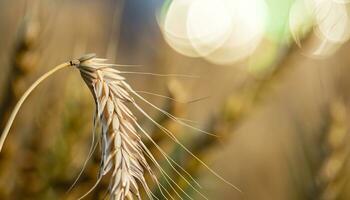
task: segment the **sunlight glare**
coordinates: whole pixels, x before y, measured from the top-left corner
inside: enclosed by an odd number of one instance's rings
[[[165,16],[162,29],[166,41],[174,50],[186,56],[193,57],[202,57],[213,63],[220,64],[231,64],[235,62],[246,58],[253,53],[256,48],[260,43],[264,35],[267,17],[267,6],[264,0],[173,0]]]
[[[267,16],[267,7],[265,1],[261,0],[237,0],[233,1],[225,0],[230,3],[230,6],[233,17],[232,18],[232,30],[228,39],[223,46],[216,51],[211,54],[207,56],[207,59],[212,62],[219,64],[230,64],[248,57],[250,55],[251,55],[260,43],[264,35],[265,31],[266,22]]]
[[[227,2],[220,0],[199,0],[193,3],[189,11],[187,24],[188,34],[191,39],[191,43],[200,55],[205,56],[211,53],[222,45],[228,38],[231,32],[232,26],[232,10],[229,9]]]
[[[195,0],[175,0],[172,1],[164,19],[163,28],[162,27],[164,37],[168,44],[177,52],[186,56],[193,57],[198,57],[199,55],[193,47],[191,43],[190,39],[188,35],[187,26],[188,11],[190,7]]]

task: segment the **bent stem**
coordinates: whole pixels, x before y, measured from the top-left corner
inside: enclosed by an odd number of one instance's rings
[[[0,153],[2,150],[3,145],[11,127],[16,116],[20,108],[29,95],[39,84],[50,76],[54,73],[63,68],[71,66],[71,65],[68,61],[67,63],[63,63],[55,67],[51,70],[46,73],[36,80],[25,92],[17,103],[14,109],[11,114],[9,119],[1,135],[0,140]]]

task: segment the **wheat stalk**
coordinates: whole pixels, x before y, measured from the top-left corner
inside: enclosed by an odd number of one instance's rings
[[[53,68],[53,69],[46,73],[34,82],[26,91],[19,100],[14,108],[6,125],[1,135],[0,142],[0,153],[2,149],[5,141],[16,116],[20,108],[24,102],[34,89],[43,81],[49,77],[54,73],[59,70],[64,68],[70,66],[70,63],[63,63]]]

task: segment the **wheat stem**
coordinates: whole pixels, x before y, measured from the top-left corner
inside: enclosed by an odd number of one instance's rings
[[[68,61],[67,63],[63,63],[55,67],[51,70],[43,75],[39,78],[30,86],[17,103],[14,109],[11,114],[9,119],[1,135],[0,140],[0,152],[1,152],[3,145],[11,127],[16,116],[19,110],[23,103],[31,93],[39,84],[50,76],[57,71],[66,67],[71,66],[71,65]]]

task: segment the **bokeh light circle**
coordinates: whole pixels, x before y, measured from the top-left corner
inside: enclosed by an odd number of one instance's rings
[[[232,28],[232,10],[230,10],[225,1],[219,0],[199,0],[194,2],[189,10],[188,16],[187,23],[188,36],[191,38],[191,42],[193,46],[200,55],[205,56],[211,53],[222,45],[228,38],[231,32]]]
[[[188,35],[187,26],[188,11],[190,7],[195,0],[173,0],[170,5],[163,21],[162,28],[165,39],[170,46],[176,51],[181,54],[191,57],[196,57],[201,56],[197,52],[193,47],[191,43],[190,39]]]
[[[265,31],[267,15],[267,7],[264,0],[233,0],[235,1],[226,0],[233,14],[232,17],[232,30],[228,39],[220,48],[211,54],[206,57],[206,59],[217,64],[231,64],[235,62],[243,59],[251,55],[260,43],[264,35]]]
[[[226,65],[244,59],[251,55],[260,43],[264,35],[267,17],[267,6],[264,0],[174,0],[171,3],[162,21],[161,25],[165,40],[174,50],[186,56],[193,57],[202,57],[213,63]]]

